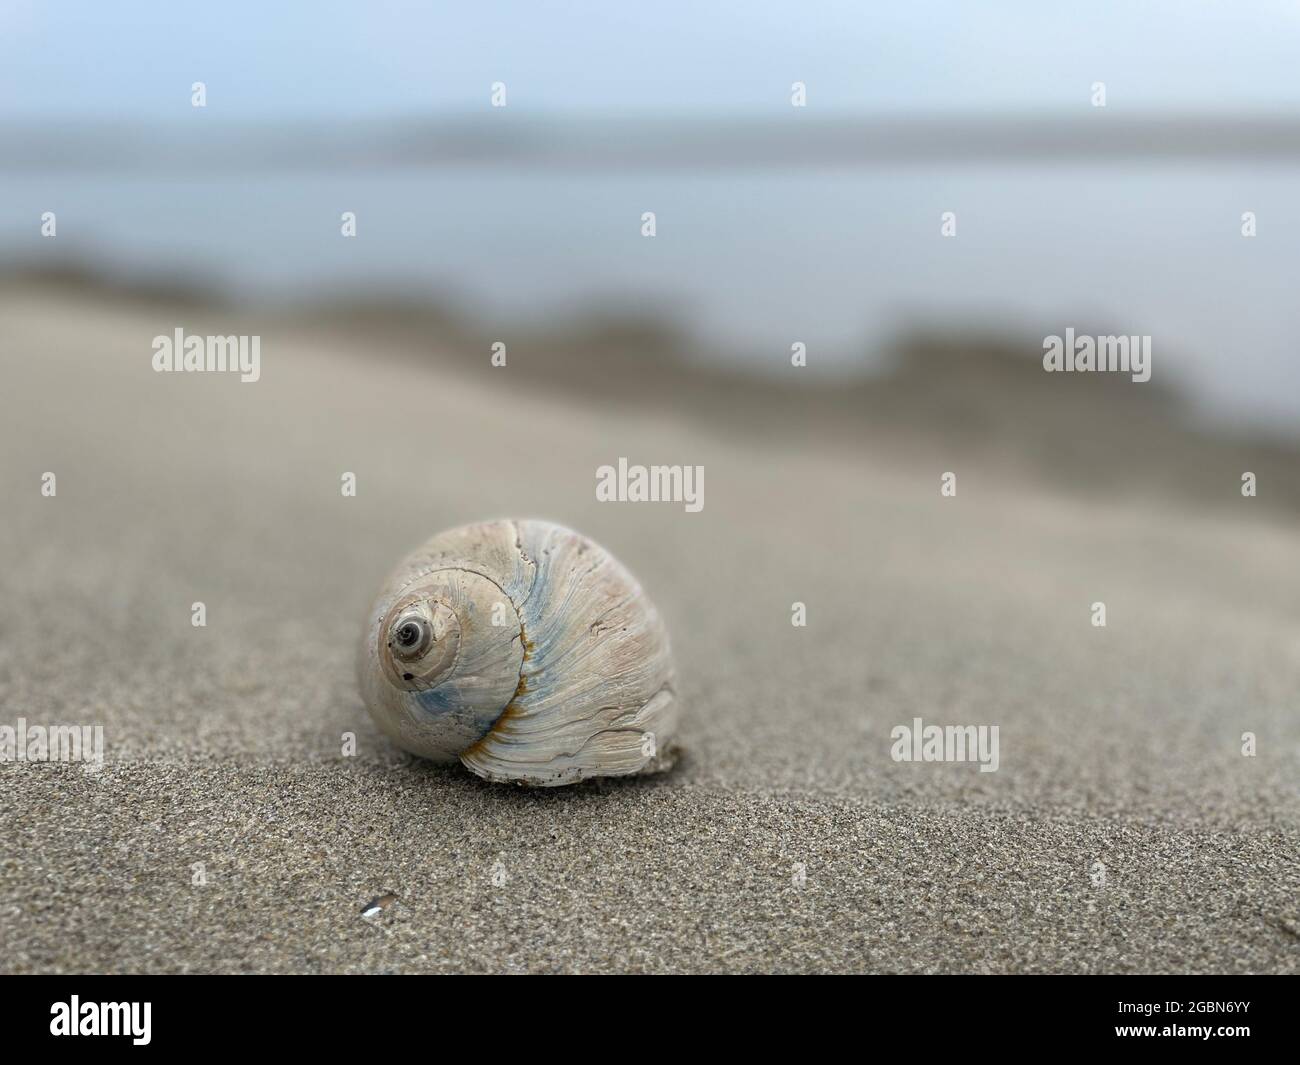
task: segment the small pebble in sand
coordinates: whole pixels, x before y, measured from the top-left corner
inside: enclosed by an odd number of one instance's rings
[[[365,918],[373,918],[389,907],[398,897],[392,893],[385,893],[373,899],[364,906],[361,912],[361,916]]]

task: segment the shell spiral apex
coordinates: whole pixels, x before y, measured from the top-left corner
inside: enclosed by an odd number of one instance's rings
[[[632,575],[605,549],[570,529],[538,520],[470,524],[437,535],[404,560],[382,589],[368,617],[357,666],[362,697],[379,727],[402,748],[435,761],[459,761],[486,780],[545,786],[566,784],[595,776],[621,776],[669,768],[678,716],[674,667],[663,621]]]

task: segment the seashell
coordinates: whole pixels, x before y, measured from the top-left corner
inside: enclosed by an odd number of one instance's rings
[[[471,524],[438,534],[403,561],[381,591],[369,615],[358,662],[361,693],[371,716],[390,738],[407,751],[442,763],[457,760],[487,780],[545,786],[563,785],[596,776],[621,776],[667,769],[672,765],[678,713],[675,673],[665,627],[635,578],[605,549],[570,529],[544,521],[526,520]]]

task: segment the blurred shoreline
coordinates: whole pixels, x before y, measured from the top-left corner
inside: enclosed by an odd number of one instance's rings
[[[664,414],[704,431],[739,439],[757,450],[808,449],[876,455],[907,464],[926,462],[1009,472],[1073,495],[1143,495],[1210,506],[1241,504],[1241,474],[1255,472],[1261,489],[1250,505],[1290,516],[1300,511],[1300,442],[1260,427],[1226,427],[1200,417],[1183,390],[1160,379],[1138,385],[1122,374],[1045,374],[1038,356],[1042,339],[1016,330],[905,328],[853,367],[790,366],[788,353],[735,352],[723,360],[701,350],[702,341],[670,316],[613,309],[502,329],[449,309],[452,304],[411,296],[368,297],[323,290],[300,299],[262,304],[220,294],[210,281],[191,276],[125,278],[81,263],[0,269],[0,292],[42,290],[79,301],[153,307],[172,328],[192,316],[223,319],[224,332],[286,331],[372,357],[394,359],[496,388],[501,383],[558,401]],[[503,335],[509,337],[506,373],[490,364],[491,344]]]

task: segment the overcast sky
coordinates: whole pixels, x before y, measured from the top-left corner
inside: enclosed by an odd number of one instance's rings
[[[1138,110],[1300,110],[1300,0],[1075,2],[1068,17],[1059,3],[1027,2],[710,2],[703,0],[567,3],[399,3],[386,0],[284,4],[247,0],[200,3],[171,0],[0,0],[0,117],[168,119],[189,114],[190,84],[206,82],[209,114],[232,120],[385,116],[483,109],[493,81],[506,82],[511,108],[561,113],[715,114],[789,112],[789,85],[796,80],[807,82],[810,111],[841,113],[1041,109],[1062,111],[1086,106],[1091,82],[1106,81],[1109,107]]]

